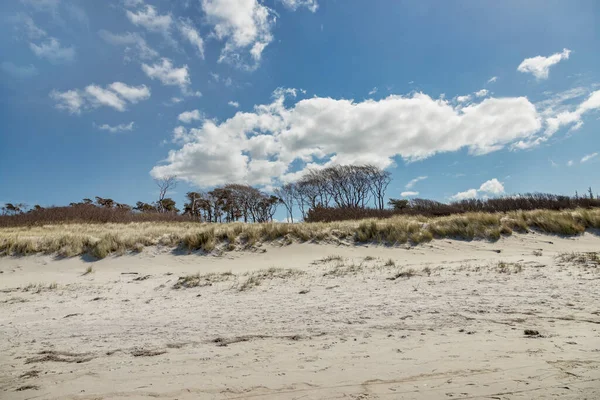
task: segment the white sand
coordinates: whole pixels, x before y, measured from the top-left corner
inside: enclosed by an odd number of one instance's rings
[[[362,247],[301,244],[283,247],[264,246],[265,252],[232,252],[220,257],[177,254],[166,249],[148,249],[142,253],[89,262],[79,258],[56,260],[48,255],[0,259],[0,399],[387,399],[600,399],[600,268],[558,263],[554,256],[562,252],[600,251],[600,238],[590,234],[572,240],[532,234],[514,236],[495,243],[441,240],[413,248]],[[246,291],[239,291],[247,272],[270,267],[292,268],[307,271],[302,276],[268,280]],[[203,287],[172,289],[178,277],[196,273],[232,271],[236,276],[227,281]],[[338,263],[316,261],[332,255],[344,256],[344,265],[362,264],[361,270],[341,276],[322,276]],[[510,274],[496,271],[497,261],[518,262],[524,270]],[[58,284],[56,289],[23,291],[28,284]],[[390,280],[396,273],[413,268],[417,275]],[[524,329],[539,330],[540,337],[525,337]],[[389,257],[395,261],[397,267],[383,266]],[[95,271],[82,277],[88,265]],[[541,248],[542,256],[532,254]]]

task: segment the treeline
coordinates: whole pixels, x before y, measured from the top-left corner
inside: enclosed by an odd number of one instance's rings
[[[591,187],[586,195],[573,197],[549,194],[527,194],[487,199],[473,199],[447,203],[424,199],[389,199],[386,206],[386,191],[391,180],[390,173],[372,165],[344,165],[310,170],[294,183],[289,183],[277,188],[270,194],[248,185],[228,184],[203,192],[187,192],[182,210],[178,208],[176,202],[166,195],[176,186],[176,177],[167,177],[156,181],[159,188],[159,198],[153,203],[138,201],[134,206],[97,196],[94,200],[87,198],[66,207],[52,207],[46,208],[36,205],[30,209],[26,205],[7,203],[0,210],[0,226],[11,226],[73,222],[90,223],[164,221],[189,221],[213,223],[243,222],[250,223],[262,223],[272,221],[279,205],[285,208],[287,220],[294,223],[294,213],[299,210],[302,220],[309,222],[324,222],[373,218],[386,218],[398,215],[444,216],[469,212],[502,212],[540,209],[555,210],[600,207],[600,197],[594,197]]]
[[[534,210],[538,209],[553,210],[600,207],[600,197],[595,197],[590,187],[587,196],[580,197],[577,193],[574,197],[541,193],[531,193],[487,199],[471,199],[448,203],[442,203],[437,201],[425,199],[390,199],[388,204],[391,208],[383,209],[352,207],[316,207],[309,210],[305,219],[306,222],[326,222],[372,218],[387,218],[397,215],[421,215],[431,217],[447,216],[469,212],[505,212],[521,210]]]

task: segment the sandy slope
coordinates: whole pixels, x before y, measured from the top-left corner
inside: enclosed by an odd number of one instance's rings
[[[556,262],[555,256],[562,251],[600,251],[600,238],[589,234],[573,240],[532,234],[513,236],[495,243],[442,240],[412,248],[357,247],[300,244],[281,248],[264,246],[264,252],[246,253],[236,252],[220,257],[179,254],[156,248],[137,254],[91,262],[77,258],[57,261],[48,256],[0,258],[0,399],[134,399],[141,398],[188,399],[397,399],[528,399],[535,398],[600,399],[600,269]],[[263,280],[260,285],[240,292],[249,271],[271,267],[295,268],[305,271],[304,275]],[[174,290],[177,277],[196,273],[232,271],[235,275],[210,286]],[[506,273],[497,271],[497,261],[519,262],[522,272]],[[56,282],[57,288],[23,291],[27,284]],[[330,255],[344,256],[343,267],[335,268],[339,261],[318,261]],[[388,280],[412,267],[416,275]],[[538,330],[541,336],[526,337],[524,329]],[[383,265],[390,257],[397,266]],[[95,272],[82,275],[90,264]]]

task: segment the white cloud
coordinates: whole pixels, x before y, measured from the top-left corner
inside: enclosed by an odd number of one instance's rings
[[[311,11],[313,13],[317,11],[318,7],[317,1],[315,0],[280,0],[286,7],[294,11],[301,7],[305,7]]]
[[[503,184],[494,178],[485,182],[477,189],[470,189],[466,191],[458,193],[450,198],[453,200],[458,201],[476,198],[480,193],[496,195],[504,194],[505,190]]]
[[[283,96],[293,96],[297,91],[277,90],[272,104],[256,105],[253,112],[237,112],[233,117],[221,122],[203,119],[200,127],[189,129],[193,140],[180,149],[170,152],[164,164],[152,169],[153,176],[175,175],[201,186],[208,186],[229,182],[245,182],[251,184],[270,184],[275,179],[292,179],[294,171],[288,170],[296,159],[304,166],[332,164],[370,163],[384,168],[393,164],[393,158],[399,156],[408,161],[423,159],[439,153],[456,151],[466,148],[470,154],[479,155],[499,150],[519,140],[528,138],[541,129],[541,120],[534,106],[525,97],[509,98],[488,98],[479,103],[460,108],[445,100],[432,98],[420,92],[408,97],[393,95],[378,101],[368,100],[357,103],[350,100],[316,97],[300,100],[286,107]]]
[[[573,110],[569,102],[574,99],[590,94],[590,89],[580,86],[556,93],[548,93],[548,98],[542,101],[536,103],[536,108],[540,110],[542,115],[547,117],[552,116],[564,111]]]
[[[199,120],[203,118],[203,116],[200,112],[199,110],[195,109],[195,110],[183,112],[184,113],[179,114],[178,119],[180,121],[186,123],[190,123],[195,120]]]
[[[162,58],[160,63],[156,63],[152,65],[142,64],[142,69],[150,79],[157,79],[163,83],[163,85],[179,86],[184,91],[191,82],[189,77],[188,66],[184,65],[179,68],[174,67],[171,61],[166,58]]]
[[[467,95],[463,96],[457,96],[456,99],[459,103],[467,102],[471,100],[471,96],[470,95]]]
[[[469,189],[469,190],[462,192],[460,192],[450,198],[453,200],[458,201],[469,199],[472,199],[477,197],[478,193],[476,189]]]
[[[72,47],[62,47],[56,38],[51,37],[45,42],[38,45],[30,42],[30,47],[34,54],[40,58],[47,58],[51,63],[58,64],[72,62],[75,57],[75,49]]]
[[[573,160],[569,160],[567,163],[567,166],[571,167],[571,165],[572,167],[574,163]]]
[[[411,197],[418,196],[419,194],[419,192],[413,191],[403,191],[405,192],[401,192],[401,196],[404,197]]]
[[[195,48],[201,58],[204,59],[204,42],[202,38],[189,19],[185,20],[181,18],[178,25],[178,28],[183,37],[187,39]]]
[[[375,87],[370,91],[369,90],[368,95],[372,95],[376,93],[377,93],[378,89],[379,88]]]
[[[142,100],[147,100],[150,96],[150,91],[145,85],[135,86],[129,86],[121,82],[114,82],[106,88],[93,84],[86,87],[82,90],[77,89],[61,92],[54,90],[50,93],[50,97],[57,102],[56,106],[58,109],[65,110],[73,114],[78,114],[85,109],[107,106],[115,109],[119,111],[125,111],[127,102],[134,104]]]
[[[229,105],[236,108],[239,108],[239,103],[235,101],[229,101],[228,104]]]
[[[496,82],[498,78],[497,76],[494,76],[490,78],[487,82],[488,83],[492,83]]]
[[[405,186],[406,189],[410,189],[410,188],[414,187],[414,185],[420,181],[424,180],[428,178],[427,176],[420,176],[416,178],[415,178],[408,182]]]
[[[525,59],[516,69],[520,72],[533,74],[538,80],[547,79],[549,75],[549,69],[554,65],[560,62],[560,61],[568,59],[571,51],[565,48],[562,53],[556,53],[548,57],[540,56]]]
[[[0,64],[0,68],[6,73],[16,78],[22,79],[23,78],[28,78],[34,76],[38,74],[38,70],[31,64],[27,66],[18,66],[11,62],[6,61]]]
[[[145,7],[137,12],[133,12],[129,10],[125,11],[128,18],[134,25],[143,27],[150,31],[166,34],[169,32],[173,20],[170,14],[162,15],[158,14],[155,7],[147,4]]]
[[[582,158],[580,162],[583,163],[584,163],[596,157],[598,154],[599,153],[595,152],[594,153],[586,155]]]
[[[275,22],[275,13],[257,0],[202,0],[202,8],[206,15],[206,19],[213,27],[213,33],[216,38],[226,42],[219,58],[219,62],[227,62],[242,68],[252,69],[256,68],[261,60],[263,50],[273,39],[271,29]],[[252,62],[248,63],[246,52],[250,54]]]
[[[547,128],[545,134],[548,138],[558,131],[561,127],[566,125],[575,124],[576,128],[574,130],[579,129],[583,123],[582,118],[586,113],[600,109],[600,89],[591,93],[588,98],[578,105],[574,111],[563,111],[553,116],[546,119]]]
[[[124,111],[126,107],[126,102],[114,92],[110,90],[101,87],[97,85],[89,85],[85,88],[85,92],[89,100],[93,105],[97,107],[102,105],[111,107],[119,111]]]
[[[65,110],[73,114],[79,114],[81,110],[85,103],[85,99],[79,91],[75,90],[70,90],[62,92],[54,90],[50,93],[50,97],[57,102],[56,106],[58,109]]]
[[[490,92],[486,89],[482,89],[474,93],[476,97],[484,97],[488,95],[489,93]]]
[[[150,90],[147,86],[143,85],[137,86],[129,86],[121,82],[115,82],[108,86],[121,97],[128,101],[132,103],[136,103],[142,100],[148,99],[151,95]]]
[[[137,33],[133,33],[127,32],[123,34],[114,34],[105,30],[98,31],[98,33],[101,38],[107,42],[114,45],[125,46],[125,56],[126,60],[130,60],[134,57],[144,60],[152,59],[158,57],[158,52],[151,48],[147,43],[144,38]]]
[[[496,195],[504,193],[505,190],[503,184],[500,182],[495,178],[492,179],[487,181],[482,184],[479,189],[479,192],[483,192],[492,194]]]
[[[134,122],[133,121],[128,124],[120,124],[115,126],[111,126],[107,124],[105,124],[97,126],[98,129],[103,130],[110,131],[108,132],[114,133],[128,131],[132,131],[134,126]]]

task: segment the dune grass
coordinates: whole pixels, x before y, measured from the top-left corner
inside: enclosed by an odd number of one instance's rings
[[[600,228],[600,209],[579,209],[566,211],[554,211],[544,210],[501,213],[471,213],[433,218],[418,216],[399,216],[387,219],[375,219],[322,223],[213,224],[186,222],[148,222],[93,224],[64,224],[0,228],[0,256],[42,253],[66,257],[88,254],[101,259],[111,254],[123,254],[127,252],[138,252],[149,246],[163,246],[207,253],[251,248],[261,243],[276,242],[284,245],[296,242],[317,242],[345,240],[350,242],[395,245],[407,243],[416,244],[430,241],[435,238],[476,239],[495,240],[513,233],[534,230],[545,233],[563,235],[579,235],[587,229]]]

